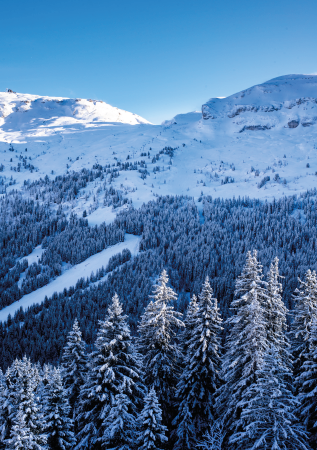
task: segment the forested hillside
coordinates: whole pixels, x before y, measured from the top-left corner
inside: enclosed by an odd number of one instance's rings
[[[7,92],[0,95],[0,340],[0,450],[192,450],[317,450],[316,410],[317,368],[317,221],[316,96],[317,76],[292,75],[274,79],[226,98],[212,99],[204,104],[201,111],[181,115],[155,126],[138,116],[94,100],[48,98]]]

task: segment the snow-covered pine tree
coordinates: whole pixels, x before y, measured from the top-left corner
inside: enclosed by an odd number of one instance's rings
[[[160,450],[160,447],[164,445],[168,440],[165,434],[167,432],[167,428],[162,423],[162,412],[154,387],[152,387],[149,391],[144,400],[144,407],[138,419],[140,431],[140,435],[138,443],[138,450]]]
[[[44,416],[46,415],[46,411],[48,398],[48,391],[49,381],[51,380],[51,376],[53,371],[53,367],[49,364],[44,364],[43,369],[41,369],[41,379],[40,384],[38,388],[38,392]]]
[[[286,317],[288,312],[286,307],[283,302],[281,294],[282,292],[282,284],[280,283],[279,266],[278,268],[279,261],[276,256],[271,265],[267,277],[267,300],[265,310],[267,325],[267,337],[269,345],[273,344],[280,355],[281,362],[287,367],[291,367],[290,345],[285,333],[287,329],[287,324]]]
[[[4,440],[6,435],[7,435],[8,417],[7,400],[7,392],[6,379],[1,369],[0,376],[0,448],[1,450],[5,448]]]
[[[30,431],[34,445],[34,450],[44,447],[47,441],[45,430],[45,422],[43,416],[42,409],[39,396],[37,394],[37,389],[40,383],[40,375],[37,367],[30,362],[30,360],[24,357],[21,362],[20,382],[14,387],[19,389],[19,408],[23,413],[26,426]]]
[[[40,376],[37,367],[30,362],[25,356],[22,360],[15,360],[11,367],[8,368],[5,375],[5,387],[1,401],[2,402],[3,420],[1,426],[1,442],[3,443],[10,439],[11,430],[19,410],[21,410],[25,423],[26,428],[30,429],[30,433],[35,444],[41,446],[45,444],[46,438],[44,431],[44,422],[39,399],[36,392],[40,382]]]
[[[174,310],[170,303],[177,298],[176,293],[168,285],[168,278],[167,273],[164,269],[158,280],[158,284],[154,285],[154,291],[151,297],[153,299],[146,308],[138,328],[139,333],[138,344],[138,348],[140,352],[144,357],[145,381],[148,386],[154,386],[160,403],[162,406],[162,411],[163,423],[169,423],[173,416],[173,407],[177,382],[180,372],[179,368],[181,356],[178,346],[175,341],[176,330],[184,326],[181,320],[182,314]]]
[[[213,296],[213,292],[207,276],[199,298],[198,308],[194,316],[195,327],[193,326],[188,334],[188,345],[184,359],[184,369],[177,387],[178,414],[173,423],[176,427],[175,432],[177,440],[173,450],[188,449],[194,448],[215,418],[214,403],[214,394],[221,384],[220,375],[221,367],[220,344],[221,320],[217,300]]]
[[[304,281],[299,279],[300,286],[295,292],[295,307],[293,312],[294,320],[291,326],[290,336],[291,340],[294,363],[294,367],[295,387],[297,387],[297,378],[299,377],[302,370],[305,359],[305,355],[309,353],[309,337],[312,324],[317,318],[317,279],[315,271],[307,270]]]
[[[70,405],[72,409],[72,415],[75,416],[77,403],[81,386],[84,384],[87,371],[87,357],[85,351],[85,343],[82,338],[82,334],[77,319],[75,319],[72,330],[68,333],[67,341],[62,357],[63,379]]]
[[[101,448],[104,431],[104,421],[108,416],[112,407],[115,403],[115,396],[120,393],[126,395],[130,401],[131,408],[141,409],[142,400],[144,393],[143,378],[140,366],[140,359],[134,349],[126,316],[122,314],[122,307],[116,294],[115,294],[108,309],[108,313],[104,321],[98,321],[100,326],[95,344],[96,350],[88,356],[88,363],[89,369],[85,383],[82,388],[78,407],[79,413],[77,418],[80,430],[77,436],[77,450],[82,449],[96,450]]]
[[[309,352],[305,354],[305,360],[297,378],[298,396],[297,398],[299,402],[298,414],[310,435],[310,444],[312,448],[317,449],[317,321],[316,319],[312,322],[309,339]]]
[[[21,408],[19,408],[16,416],[13,422],[10,434],[10,438],[6,440],[5,445],[6,450],[40,450],[45,448],[44,446],[38,445],[34,439],[34,437],[30,430],[26,425],[25,421],[25,417]]]
[[[198,309],[198,302],[195,293],[192,297],[190,302],[188,306],[184,322],[184,326],[185,326],[183,330],[179,336],[179,340],[180,348],[184,356],[186,354],[190,339],[192,335],[193,330],[196,326],[195,315],[197,313]]]
[[[19,379],[19,370],[21,361],[15,360],[12,364],[7,370],[1,384],[0,399],[1,420],[0,449],[5,449],[5,444],[6,440],[10,438],[10,434],[14,419],[17,412],[19,403],[18,388],[17,383]]]
[[[223,359],[222,370],[222,377],[225,383],[220,387],[217,397],[216,406],[217,412],[221,415],[227,434],[225,440],[228,449],[232,448],[227,443],[228,438],[236,429],[241,413],[240,403],[247,388],[256,382],[258,369],[262,366],[264,354],[268,347],[267,340],[267,323],[265,317],[265,311],[262,305],[266,302],[266,292],[262,278],[262,268],[257,259],[257,251],[247,253],[246,264],[236,282],[235,296],[240,297],[233,301],[231,307],[235,314],[227,322],[232,325],[226,344],[227,351]]]
[[[135,407],[127,395],[121,392],[115,396],[113,406],[112,406],[108,415],[103,423],[104,432],[102,438],[102,448],[114,450],[137,450],[137,446],[138,436],[136,411]]]
[[[73,449],[76,443],[73,431],[73,421],[69,418],[71,410],[65,389],[63,385],[60,369],[54,368],[51,374],[51,378],[47,387],[47,401],[45,410],[46,432],[48,440],[48,448],[52,450],[62,450]]]
[[[225,434],[223,424],[221,420],[217,418],[217,420],[213,422],[208,430],[203,437],[203,440],[199,443],[198,443],[197,447],[202,449],[205,450],[222,450],[223,448],[222,446]]]
[[[236,425],[236,431],[230,438],[229,442],[232,448],[236,450],[248,450],[255,449],[264,450],[268,449],[307,450],[309,449],[307,434],[294,413],[298,403],[285,381],[290,376],[289,371],[282,363],[279,353],[272,344],[264,356],[263,365],[257,369],[256,382],[251,384],[243,393],[243,396],[240,402],[241,413]]]

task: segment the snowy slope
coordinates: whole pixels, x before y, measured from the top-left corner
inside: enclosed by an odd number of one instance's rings
[[[106,267],[111,257],[125,249],[130,249],[132,256],[138,255],[139,249],[140,237],[126,234],[125,241],[110,247],[88,258],[83,262],[74,266],[63,272],[61,276],[58,277],[45,286],[34,291],[29,294],[25,295],[19,300],[6,307],[0,311],[0,321],[5,321],[10,313],[12,315],[22,307],[25,311],[30,306],[34,304],[39,304],[43,302],[46,295],[49,299],[55,292],[62,292],[65,288],[68,289],[72,286],[75,286],[78,279],[83,278],[85,279],[90,276],[92,272],[96,273],[102,266]],[[32,256],[34,255],[29,255],[28,259],[30,263],[34,262]],[[32,253],[37,256],[38,251],[36,250]]]
[[[107,105],[81,100],[61,99],[60,104],[54,99],[18,94],[0,93],[1,110],[5,116],[0,127],[0,161],[5,167],[0,176],[14,177],[21,186],[24,180],[64,173],[68,170],[79,170],[83,167],[92,167],[94,163],[115,164],[119,161],[124,162],[129,157],[131,162],[145,160],[150,175],[143,181],[137,171],[122,172],[114,182],[114,188],[125,190],[136,206],[156,195],[175,194],[187,194],[198,198],[202,192],[217,197],[229,197],[241,195],[268,199],[300,192],[317,185],[317,156],[317,76],[287,75],[251,88],[223,99],[212,99],[202,106],[202,111],[179,115],[161,125],[153,125],[130,113],[121,112]],[[37,171],[16,173],[9,169],[17,164],[17,158],[20,154],[30,156]],[[167,154],[152,164],[153,157],[166,146],[177,148],[171,162]],[[262,187],[258,188],[263,177],[271,177]],[[9,143],[13,143],[15,152],[8,152]],[[150,157],[140,157],[143,152],[150,153]],[[159,167],[161,171],[153,173],[154,167]],[[25,99],[29,99],[31,104],[24,104]]]
[[[234,119],[227,121],[228,127],[236,131],[241,132],[245,130],[270,129],[274,127],[296,128],[300,125],[304,127],[308,127],[314,125],[317,120],[317,75],[289,75],[273,79],[265,83],[253,87],[223,99],[212,99],[202,106],[202,116],[206,120]]]
[[[52,127],[74,125],[88,125],[94,122],[108,122],[133,124],[148,123],[148,121],[132,113],[111,106],[102,101],[87,99],[73,99],[57,97],[55,98],[43,96],[5,92],[0,92],[0,126],[5,130],[21,129],[26,130],[41,128],[46,127]]]
[[[0,189],[2,180],[6,183],[12,178],[17,181],[13,189],[20,189],[25,179],[35,180],[46,175],[53,178],[57,175],[92,167],[95,163],[115,165],[119,162],[145,161],[148,173],[146,179],[142,179],[139,170],[120,171],[120,177],[112,179],[111,186],[122,191],[137,207],[159,195],[181,194],[193,196],[197,202],[203,194],[226,198],[248,195],[253,198],[269,199],[299,193],[317,186],[317,76],[289,75],[275,79],[222,99],[212,99],[202,106],[202,111],[179,115],[161,125],[153,125],[138,116],[103,103],[87,100],[42,97],[24,94],[0,93]],[[90,225],[113,222],[117,211],[103,204],[102,192],[97,191],[105,181],[109,186],[110,179],[98,180],[90,183],[68,207],[68,212],[73,211],[81,216],[84,210],[88,211],[88,220]],[[19,307],[42,301],[44,296],[75,283],[88,260],[79,266],[75,266],[47,286],[30,294],[1,312],[5,314],[12,313]],[[22,157],[34,166],[35,170],[28,170],[22,167],[17,171],[18,164]],[[95,269],[100,264],[103,253],[91,257]],[[175,149],[172,159],[168,154],[159,154],[166,146]],[[36,261],[42,249],[36,249],[33,256]],[[115,247],[104,252],[119,251]],[[123,249],[129,243],[123,242]]]

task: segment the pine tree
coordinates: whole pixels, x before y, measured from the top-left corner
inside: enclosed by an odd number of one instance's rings
[[[6,392],[6,380],[4,375],[1,369],[0,370],[0,449],[4,448],[4,446],[3,442],[5,438],[6,432],[7,417],[6,416],[6,409],[5,405],[7,400],[6,397],[7,397]]]
[[[47,387],[47,401],[45,414],[46,428],[45,430],[48,438],[48,448],[54,450],[62,450],[73,449],[76,443],[73,431],[73,421],[69,417],[71,409],[67,397],[63,384],[60,370],[55,368],[51,374],[51,378]]]
[[[11,366],[7,370],[1,384],[0,399],[1,421],[1,429],[0,448],[5,450],[5,442],[10,438],[10,434],[14,419],[17,413],[19,402],[18,390],[19,370],[21,361],[15,360]]]
[[[138,344],[138,348],[140,352],[144,357],[145,381],[148,386],[154,386],[160,403],[162,406],[163,423],[168,423],[171,419],[173,415],[173,405],[177,381],[180,371],[179,367],[181,354],[175,341],[176,329],[185,326],[180,319],[182,315],[174,310],[170,303],[177,298],[176,294],[171,288],[167,286],[168,278],[166,271],[163,270],[157,285],[154,285],[153,299],[146,308],[138,328],[139,333]]]
[[[10,434],[10,438],[6,442],[6,450],[42,450],[46,449],[45,444],[45,440],[43,440],[43,445],[38,443],[30,429],[26,425],[25,420],[25,416],[21,408],[19,408],[16,417],[13,421],[13,425]]]
[[[287,324],[286,317],[288,312],[283,302],[281,294],[282,292],[282,285],[279,280],[280,276],[278,267],[279,261],[277,257],[276,257],[270,267],[267,277],[267,302],[265,306],[265,310],[267,325],[267,337],[269,345],[274,345],[280,355],[282,363],[289,368],[291,368],[290,345],[286,336]]]
[[[138,437],[136,413],[136,409],[127,395],[121,392],[115,396],[114,402],[109,414],[106,418],[103,423],[104,432],[102,438],[102,448],[114,450],[132,450],[137,449],[136,445]]]
[[[86,449],[93,450],[101,448],[102,437],[104,433],[104,421],[108,416],[115,403],[115,395],[120,394],[126,395],[130,401],[130,405],[137,409],[141,407],[144,389],[142,382],[142,374],[140,366],[140,359],[136,353],[132,343],[130,331],[126,316],[122,315],[122,307],[116,294],[115,294],[108,309],[108,313],[104,321],[98,321],[100,326],[95,344],[96,350],[89,357],[89,369],[86,381],[81,390],[79,406],[78,422],[80,431],[77,437],[78,444],[75,449]]]
[[[167,442],[168,438],[164,435],[167,431],[167,429],[162,423],[162,411],[154,388],[152,387],[149,391],[144,400],[144,406],[138,420],[140,425],[140,435],[138,443],[138,450],[160,450],[160,446]]]
[[[4,421],[2,423],[2,431],[1,429],[2,442],[8,441],[15,420],[20,409],[26,427],[29,429],[32,437],[32,442],[40,447],[44,445],[46,441],[46,437],[44,431],[44,422],[39,401],[40,400],[36,392],[40,382],[40,376],[37,367],[32,364],[25,356],[22,360],[16,360],[6,372],[5,379],[6,386],[3,392],[2,405]]]
[[[309,339],[309,352],[305,356],[305,360],[302,367],[300,369],[300,373],[297,379],[298,391],[298,397],[299,405],[298,412],[301,419],[307,430],[310,434],[310,443],[313,449],[317,448],[317,321],[316,319],[312,322]]]
[[[285,381],[290,375],[288,370],[282,363],[279,352],[273,346],[265,353],[263,364],[257,371],[257,381],[249,386],[243,394],[243,397],[240,403],[241,410],[241,414],[236,427],[237,431],[231,437],[229,442],[235,450],[247,450],[255,449],[264,450],[268,449],[307,450],[309,447],[307,443],[307,435],[302,426],[298,421],[294,413],[298,403]]]
[[[219,335],[222,329],[220,316],[217,301],[213,296],[213,292],[207,277],[203,286],[202,292],[199,296],[198,308],[194,316],[195,325],[188,336],[189,341],[187,350],[184,356],[184,369],[177,387],[177,392],[176,396],[179,405],[178,414],[174,421],[176,428],[177,441],[174,447],[174,450],[193,448],[202,437],[211,423],[215,420],[214,402],[214,395],[220,384],[221,358],[219,353],[220,341]]]
[[[196,321],[195,316],[198,310],[198,302],[195,293],[192,297],[187,309],[186,316],[184,322],[184,328],[179,337],[180,348],[183,355],[186,354],[190,339],[193,331],[196,326]]]
[[[63,377],[64,383],[72,410],[74,416],[81,386],[84,384],[87,371],[87,358],[85,352],[85,343],[82,338],[82,334],[77,319],[75,319],[72,330],[69,332],[66,345],[64,348],[62,359]]]
[[[39,397],[36,391],[40,382],[40,376],[37,367],[32,365],[30,361],[25,356],[21,363],[20,383],[16,387],[20,388],[19,392],[20,400],[19,407],[23,413],[26,427],[29,428],[32,435],[32,442],[34,442],[34,450],[39,446],[39,449],[46,444],[45,423],[43,416]]]
[[[208,430],[203,437],[203,439],[197,446],[198,448],[202,448],[204,450],[222,450],[223,448],[222,443],[223,445],[224,435],[225,435],[222,421],[220,419],[216,419],[218,420],[214,421]]]
[[[232,308],[235,314],[228,321],[232,326],[230,330],[226,345],[227,351],[223,359],[222,372],[224,383],[219,390],[216,405],[218,412],[222,417],[227,434],[225,442],[227,442],[228,436],[235,430],[240,418],[241,410],[240,403],[247,388],[256,382],[258,370],[262,364],[264,354],[268,347],[267,340],[267,323],[265,319],[265,311],[262,305],[266,302],[266,293],[262,279],[262,268],[257,259],[257,251],[252,254],[248,251],[246,264],[241,275],[237,280],[235,295],[240,297],[232,302]]]
[[[40,399],[40,402],[44,416],[46,415],[47,406],[48,398],[48,392],[49,382],[51,379],[53,368],[54,367],[49,364],[44,364],[43,369],[39,370],[41,378],[39,386],[37,391]]]
[[[309,354],[309,337],[312,324],[317,318],[317,281],[316,272],[308,270],[303,281],[299,279],[300,287],[295,292],[295,299],[294,320],[291,326],[291,332],[290,332],[294,362],[294,367],[295,387],[298,383],[297,380],[300,375],[305,359],[305,355]]]

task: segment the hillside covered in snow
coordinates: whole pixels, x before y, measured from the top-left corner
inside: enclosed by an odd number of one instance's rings
[[[290,75],[274,79],[223,99],[212,99],[202,106],[202,111],[179,115],[161,125],[153,125],[140,117],[94,100],[69,99],[42,97],[24,94],[0,93],[0,162],[2,169],[1,175],[3,184],[12,176],[19,187],[26,179],[35,180],[46,175],[51,176],[92,167],[96,164],[119,165],[128,162],[130,166],[144,161],[146,175],[134,170],[125,171],[124,176],[113,181],[114,187],[123,189],[136,206],[158,195],[175,194],[186,194],[198,198],[201,194],[227,198],[247,195],[254,198],[272,198],[304,191],[316,186],[317,156],[317,75]],[[161,151],[167,147],[173,149],[172,153]],[[23,169],[30,163],[34,170]],[[28,163],[23,163],[21,158],[28,159]],[[10,144],[14,151],[9,151]]]
[[[0,127],[0,414],[5,445],[23,441],[45,442],[47,429],[50,449],[58,448],[51,436],[62,436],[67,448],[132,448],[154,448],[160,439],[165,450],[189,448],[263,448],[316,449],[316,395],[316,375],[310,368],[316,367],[317,268],[316,251],[317,233],[316,76],[293,75],[281,77],[226,98],[210,99],[200,111],[179,115],[157,126],[136,115],[93,100],[47,98],[7,92],[0,95],[1,120]],[[35,411],[35,428],[29,428],[23,409]],[[148,428],[149,417],[155,418],[155,428]]]
[[[212,99],[202,106],[202,111],[179,115],[159,125],[153,125],[143,118],[95,100],[53,98],[10,92],[0,93],[0,219],[6,222],[3,252],[12,255],[4,264],[4,290],[0,295],[0,307],[6,306],[2,313],[3,317],[25,304],[44,300],[41,290],[52,293],[55,285],[64,290],[64,280],[81,278],[80,267],[84,267],[85,276],[90,277],[91,273],[85,261],[98,253],[93,270],[99,273],[96,279],[102,278],[101,267],[102,250],[111,254],[111,248],[121,242],[124,248],[128,233],[140,235],[139,225],[117,224],[118,214],[128,213],[130,207],[136,208],[165,196],[185,196],[193,199],[203,224],[206,216],[203,199],[248,197],[252,199],[269,200],[299,194],[317,186],[317,76],[290,75],[274,79],[226,98]],[[27,264],[21,259],[37,250],[40,243],[44,252],[39,264],[27,269]],[[295,208],[294,215],[304,222],[305,214]],[[74,267],[71,278],[63,272]],[[13,299],[22,301],[17,305],[12,305]],[[13,245],[9,239],[20,240]]]

